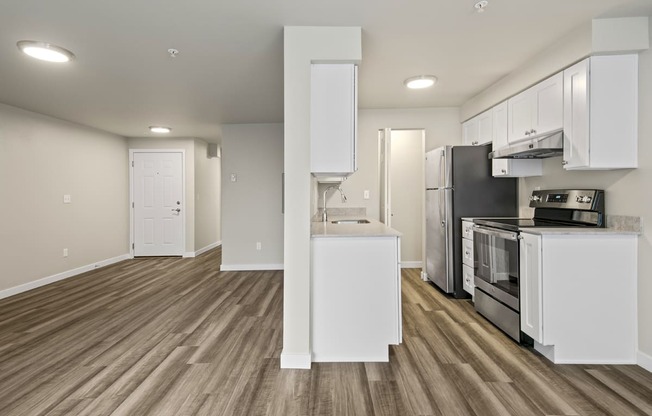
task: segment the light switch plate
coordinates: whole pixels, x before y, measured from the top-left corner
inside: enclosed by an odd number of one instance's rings
[[[67,204],[71,203],[71,195],[67,194],[65,195],[63,195],[63,203]]]
[[[230,176],[231,183],[232,182],[236,182],[237,180],[237,174],[233,173]]]
[[[363,198],[366,200],[370,199],[370,191],[368,190],[364,190],[363,194]]]

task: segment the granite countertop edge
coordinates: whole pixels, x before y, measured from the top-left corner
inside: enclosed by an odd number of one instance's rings
[[[365,217],[335,216],[329,217],[327,224],[321,221],[311,221],[311,238],[323,238],[346,237],[358,238],[363,237],[400,237],[401,233],[389,227],[377,220]],[[369,220],[369,224],[334,224],[330,221],[353,219],[363,219]]]

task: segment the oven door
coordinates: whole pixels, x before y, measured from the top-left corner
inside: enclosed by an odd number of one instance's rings
[[[477,288],[516,311],[519,311],[519,250],[518,233],[482,226],[474,225],[474,282]]]

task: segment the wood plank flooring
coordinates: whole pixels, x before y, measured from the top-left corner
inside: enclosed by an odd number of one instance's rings
[[[480,416],[495,415],[652,415],[652,375],[638,366],[555,366],[533,351],[519,346],[477,314],[468,300],[449,299],[419,278],[417,269],[403,270],[404,344],[390,348],[390,363],[314,364],[312,371],[279,369],[279,358],[282,347],[282,272],[219,272],[221,251],[217,248],[194,259],[155,258],[129,260],[0,301],[0,415],[438,415]]]

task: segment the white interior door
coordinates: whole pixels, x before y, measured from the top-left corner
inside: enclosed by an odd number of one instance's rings
[[[133,157],[133,211],[134,239],[133,244],[134,256],[171,256],[184,255],[184,234],[183,230],[184,222],[183,191],[183,154],[179,152],[134,152]]]

